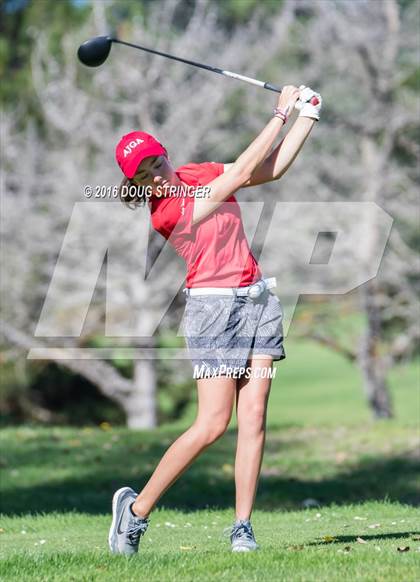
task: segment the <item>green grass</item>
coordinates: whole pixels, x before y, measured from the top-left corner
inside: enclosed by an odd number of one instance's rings
[[[121,428],[92,429],[21,427],[1,430],[1,478],[0,580],[152,580],[161,581],[208,580],[311,581],[360,580],[413,581],[419,579],[420,537],[418,438],[419,416],[418,367],[412,364],[394,370],[390,381],[397,415],[394,421],[372,423],[363,398],[357,371],[339,356],[309,342],[288,341],[288,359],[278,364],[269,402],[268,433],[260,483],[252,520],[261,551],[248,555],[229,553],[229,540],[221,534],[232,523],[234,494],[233,465],[236,437],[234,417],[228,432],[198,459],[164,496],[152,516],[149,530],[141,542],[141,554],[133,559],[110,555],[107,548],[110,500],[115,489],[125,484],[139,489],[147,480],[164,451],[194,417],[194,403],[182,421],[151,431],[134,432]],[[315,498],[320,507],[309,510],[303,508],[303,501]],[[404,546],[411,548],[406,553],[397,550]]]
[[[287,344],[287,362],[279,362],[276,377],[273,383],[268,418],[271,424],[282,424],[288,421],[298,424],[323,425],[336,425],[343,422],[347,425],[370,423],[372,418],[363,393],[361,376],[358,369],[340,355],[332,352],[326,348],[306,340],[290,340]],[[415,427],[420,425],[420,386],[419,377],[420,367],[418,363],[396,367],[392,370],[389,378],[392,397],[398,422]]]
[[[286,513],[278,511],[256,513],[253,519],[257,540],[263,547],[260,551],[251,555],[228,553],[228,539],[222,535],[224,527],[230,525],[231,512],[204,510],[194,513],[165,510],[156,511],[146,536],[141,540],[141,554],[133,559],[110,555],[104,549],[109,521],[108,516],[92,516],[84,514],[53,514],[32,518],[6,519],[3,526],[2,561],[3,579],[28,580],[149,580],[157,581],[214,580],[291,580],[295,581],[322,580],[415,580],[418,573],[420,542],[418,538],[418,524],[412,509],[403,506],[383,503],[370,503],[363,506],[334,507]],[[409,552],[398,552],[397,547],[410,546]],[[359,536],[365,544],[356,541]]]
[[[361,376],[358,368],[336,353],[311,341],[289,338],[286,343],[286,360],[275,363],[276,375],[272,383],[267,419],[269,427],[280,427],[286,425],[333,426],[344,422],[345,426],[371,424],[371,416],[363,393]],[[390,372],[390,387],[398,423],[415,427],[419,426],[420,418],[420,361],[396,367]],[[195,414],[196,406],[195,400],[183,420],[178,425],[183,426],[186,421],[192,422]],[[235,426],[234,418],[231,426]]]

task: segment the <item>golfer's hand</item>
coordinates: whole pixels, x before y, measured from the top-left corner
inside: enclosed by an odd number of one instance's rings
[[[295,108],[300,110],[299,117],[308,117],[319,121],[320,116],[320,112],[322,107],[322,98],[320,94],[315,92],[311,88],[301,85],[299,88],[299,98],[295,104]]]
[[[287,117],[290,114],[294,107],[299,97],[299,90],[297,87],[290,85],[292,86],[284,86],[279,97],[277,107],[283,111]]]

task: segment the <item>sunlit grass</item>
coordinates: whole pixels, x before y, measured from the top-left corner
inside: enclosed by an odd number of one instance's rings
[[[266,449],[252,522],[261,551],[248,555],[233,555],[229,550],[229,539],[221,535],[234,519],[234,460],[236,440],[236,420],[233,416],[229,431],[202,455],[163,497],[151,517],[151,526],[141,542],[140,554],[131,560],[108,554],[107,541],[112,493],[123,484],[141,489],[169,444],[189,425],[195,414],[195,401],[181,421],[150,431],[130,431],[103,423],[102,428],[30,427],[8,428],[1,431],[1,502],[3,514],[0,525],[0,580],[172,580],[264,580],[319,581],[352,580],[415,581],[420,557],[420,537],[418,432],[419,418],[418,364],[413,363],[395,368],[389,378],[397,417],[391,421],[373,422],[365,401],[357,368],[338,355],[312,342],[290,338],[286,343],[287,359],[277,364],[269,402]],[[310,510],[305,508],[309,503],[318,505]]]

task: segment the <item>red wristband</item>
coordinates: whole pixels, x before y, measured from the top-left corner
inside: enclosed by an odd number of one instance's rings
[[[287,122],[288,117],[286,111],[288,110],[283,110],[279,108],[274,108],[273,111],[274,116],[277,117],[281,118],[284,124]]]

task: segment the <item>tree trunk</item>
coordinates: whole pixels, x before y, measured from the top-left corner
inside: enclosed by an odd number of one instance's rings
[[[127,425],[131,428],[139,429],[152,428],[156,427],[156,371],[155,367],[156,359],[135,359],[133,380],[122,377],[113,366],[102,360],[77,359],[76,354],[74,359],[67,358],[72,348],[55,348],[55,357],[49,358],[60,365],[84,377],[97,387],[100,392],[118,404],[125,412],[127,419]],[[15,328],[6,322],[1,320],[1,332],[12,344],[28,350],[37,347],[47,347],[31,336]],[[155,341],[153,337],[144,347],[155,348]]]
[[[370,408],[375,419],[386,418],[393,418],[393,412],[391,399],[387,383],[380,368],[380,361],[369,354],[365,354],[365,358],[361,357],[360,365],[363,375],[364,389],[368,402]]]
[[[386,368],[380,354],[379,350],[381,325],[380,312],[376,301],[375,293],[376,283],[374,279],[361,287],[360,291],[363,303],[363,307],[367,317],[367,327],[362,337],[358,356],[358,360],[363,376],[364,390],[371,410],[375,419],[393,417],[393,412],[390,394],[386,380],[385,373]]]
[[[123,404],[124,410],[127,417],[127,424],[129,428],[138,429],[146,429],[155,428],[157,424],[156,404],[157,392],[156,359],[137,359],[134,363],[134,374],[132,384],[132,391]],[[149,348],[154,347],[154,340],[151,341]]]

